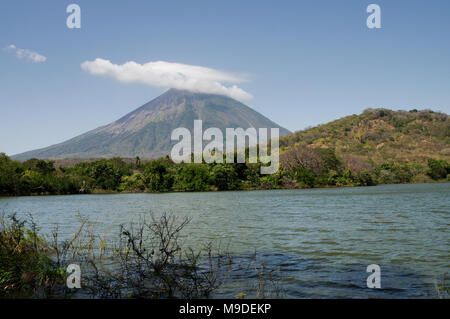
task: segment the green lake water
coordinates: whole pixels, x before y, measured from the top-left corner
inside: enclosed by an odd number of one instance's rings
[[[95,223],[95,233],[108,239],[117,237],[120,224],[126,224],[153,213],[171,212],[193,219],[184,231],[184,244],[195,248],[208,241],[219,242],[237,257],[232,280],[217,292],[217,297],[231,297],[251,286],[255,271],[253,267],[245,267],[256,251],[257,261],[265,261],[267,268],[277,269],[281,274],[281,286],[286,298],[368,298],[406,298],[410,297],[435,298],[434,282],[450,272],[450,182],[437,184],[385,185],[371,187],[339,188],[328,189],[187,193],[47,196],[0,198],[0,212],[15,213],[20,215],[31,214],[41,228],[42,233],[46,233],[58,223],[62,237],[68,237],[76,231],[78,224],[77,211]],[[381,268],[381,289],[369,289],[366,285],[366,267],[370,264],[378,264]]]

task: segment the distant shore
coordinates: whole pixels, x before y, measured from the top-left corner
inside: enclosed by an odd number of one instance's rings
[[[353,185],[331,186],[330,185],[314,187],[306,188],[281,188],[271,189],[255,188],[232,190],[217,190],[195,191],[172,191],[160,192],[138,191],[125,191],[103,190],[94,190],[89,193],[58,194],[42,194],[14,195],[0,195],[0,198],[19,197],[49,196],[60,196],[83,195],[98,195],[131,194],[160,194],[183,193],[195,193],[200,192],[205,193],[210,192],[214,193],[221,192],[243,192],[258,191],[281,190],[301,190],[324,189],[349,188],[360,187],[371,187],[385,185],[408,185],[421,184],[450,183],[448,180],[443,179],[441,180],[424,182],[408,183],[402,183],[380,184],[368,186],[357,185]]]

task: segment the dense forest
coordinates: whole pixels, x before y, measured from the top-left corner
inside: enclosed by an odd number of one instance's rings
[[[0,154],[0,195],[69,194],[111,192],[149,192],[238,190],[354,186],[366,186],[391,183],[414,183],[450,180],[449,148],[450,142],[450,128],[448,115],[430,111],[393,111],[381,109],[370,109],[359,115],[349,116],[327,124],[295,133],[281,139],[280,168],[276,174],[268,175],[260,175],[260,164],[241,163],[237,164],[175,164],[167,157],[149,161],[142,160],[138,157],[132,160],[117,158],[71,162],[31,159],[24,162],[15,161],[4,154]]]
[[[375,185],[382,183],[397,183],[424,182],[424,176],[430,180],[450,179],[450,166],[446,160],[428,159],[427,165],[415,164],[398,164],[386,163],[369,169],[354,171],[343,165],[332,149],[312,149],[305,147],[297,147],[291,152],[281,155],[282,163],[277,174],[269,175],[260,175],[259,164],[175,164],[168,157],[142,163],[137,159],[135,163],[128,163],[119,158],[97,160],[92,162],[83,162],[70,167],[55,167],[54,162],[36,159],[32,159],[22,163],[11,159],[4,154],[0,154],[0,195],[71,194],[109,192],[153,192],[261,189],[302,188],[337,186]]]

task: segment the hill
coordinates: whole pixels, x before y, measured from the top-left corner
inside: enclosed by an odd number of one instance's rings
[[[137,156],[144,158],[156,158],[169,154],[174,143],[170,139],[172,130],[179,127],[185,127],[192,131],[194,120],[199,119],[203,120],[203,128],[216,127],[224,131],[228,127],[235,128],[240,127],[246,129],[250,127],[259,128],[280,127],[280,135],[286,135],[291,133],[249,107],[229,97],[211,94],[195,93],[175,89],[171,89],[165,93],[112,123],[98,128],[64,142],[52,146],[15,155],[11,157],[18,160],[26,160],[31,158],[46,159],[81,158],[101,158],[124,157],[133,158]]]
[[[348,116],[326,124],[293,133],[280,139],[281,155],[281,163],[290,178],[295,183],[306,184],[312,187],[317,184],[326,185],[372,185],[380,183],[397,183],[426,182],[448,178],[450,171],[450,166],[447,162],[450,158],[450,122],[447,114],[427,110],[395,111],[384,109],[367,109],[362,114]]]
[[[427,110],[395,111],[384,109],[367,109],[362,114],[348,116],[326,124],[293,133],[280,139],[280,146],[282,150],[286,151],[296,145],[306,145],[312,148],[333,148],[338,156],[345,160],[347,158],[359,158],[373,164],[378,165],[388,162],[397,163],[418,163],[425,164],[428,158],[435,157],[450,160],[450,117],[446,114]]]

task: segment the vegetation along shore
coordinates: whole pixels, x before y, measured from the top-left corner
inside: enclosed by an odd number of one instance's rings
[[[360,115],[354,115],[285,136],[280,139],[280,168],[276,174],[260,175],[259,164],[242,163],[228,164],[175,164],[167,156],[155,160],[110,158],[75,161],[31,159],[23,162],[13,160],[5,154],[0,154],[0,194],[5,196],[118,192],[147,192],[241,190],[354,186],[365,186],[395,183],[418,183],[450,180],[450,122],[447,114],[426,110],[394,111],[383,109],[368,109]]]

